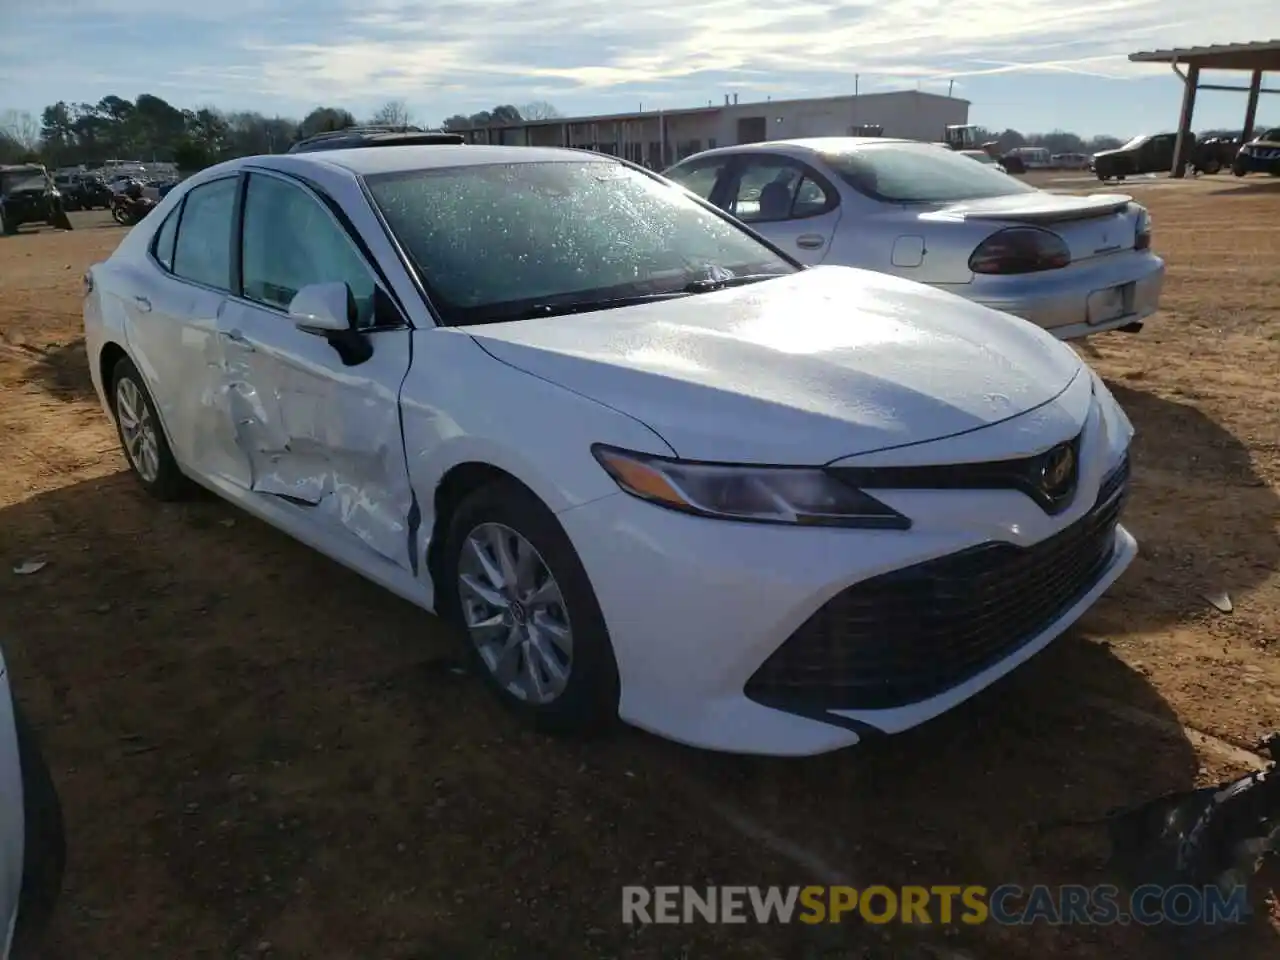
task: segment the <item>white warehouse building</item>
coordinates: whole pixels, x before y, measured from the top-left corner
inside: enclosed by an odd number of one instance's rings
[[[967,124],[970,104],[967,100],[920,91],[899,91],[885,93],[743,103],[726,95],[724,105],[612,115],[527,121],[517,124],[479,128],[465,132],[472,142],[536,146],[562,146],[589,149],[623,157],[659,170],[689,155],[714,147],[801,137],[863,135],[876,135],[926,141],[941,141],[947,126]]]

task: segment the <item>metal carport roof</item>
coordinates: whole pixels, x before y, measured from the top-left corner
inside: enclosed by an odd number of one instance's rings
[[[1280,90],[1262,89],[1262,77],[1265,72],[1280,71],[1280,39],[1239,43],[1164,49],[1133,53],[1127,58],[1133,63],[1168,63],[1184,84],[1184,94],[1171,176],[1177,178],[1184,176],[1190,151],[1190,136],[1197,90],[1202,89],[1247,92],[1248,97],[1241,139],[1248,140],[1254,126],[1259,93],[1276,93]],[[1252,73],[1249,86],[1239,87],[1199,83],[1201,70],[1244,71]],[[1179,66],[1187,68],[1184,75]]]

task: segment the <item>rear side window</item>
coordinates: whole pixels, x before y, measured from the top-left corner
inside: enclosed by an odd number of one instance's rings
[[[176,276],[222,290],[231,290],[231,248],[234,207],[239,178],[226,178],[198,186],[188,193],[183,204],[171,267]]]
[[[931,144],[919,143],[892,143],[870,145],[824,154],[823,159],[838,176],[860,193],[882,202],[893,203],[952,203],[967,200],[998,197],[1037,192],[1037,188],[1007,175],[995,167],[973,162],[969,157]]]
[[[719,178],[730,158],[722,156],[709,158],[683,163],[665,172],[664,176],[679,184],[704,199],[709,200]]]
[[[173,271],[174,251],[178,223],[182,208],[181,203],[165,220],[158,231],[153,242],[152,251],[154,257],[166,270]]]

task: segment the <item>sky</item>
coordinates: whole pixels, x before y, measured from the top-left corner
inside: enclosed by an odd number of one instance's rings
[[[918,88],[971,100],[970,121],[993,128],[1128,136],[1176,127],[1182,87],[1167,65],[1132,65],[1125,55],[1136,50],[1280,38],[1280,0],[893,0],[254,0],[0,0],[0,110],[40,112],[46,104],[152,93],[180,107],[212,106],[298,117],[320,104],[342,106],[365,118],[390,99],[406,101],[414,121],[424,125],[505,103],[550,102],[565,116],[702,105],[736,92],[742,102]],[[1194,127],[1240,127],[1245,107],[1244,93],[1202,92]],[[1258,123],[1280,125],[1280,96],[1262,96]],[[1243,84],[1248,75],[1205,75],[1206,82]]]

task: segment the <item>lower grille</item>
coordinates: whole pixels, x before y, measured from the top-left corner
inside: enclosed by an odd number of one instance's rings
[[[1026,549],[1005,542],[984,545],[876,577],[847,588],[818,610],[770,656],[746,684],[745,695],[765,705],[803,709],[889,709],[925,700],[958,685],[1019,649],[1039,634],[1091,589],[1113,557],[1116,526],[1128,492],[1128,458],[1105,479],[1092,512],[1058,534]]]

